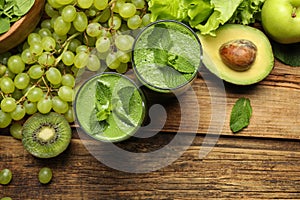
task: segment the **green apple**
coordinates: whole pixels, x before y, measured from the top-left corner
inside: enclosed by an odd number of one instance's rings
[[[264,30],[269,37],[278,43],[287,44],[293,43],[300,42],[300,0],[266,0],[262,8],[261,16],[262,18],[262,25]]]

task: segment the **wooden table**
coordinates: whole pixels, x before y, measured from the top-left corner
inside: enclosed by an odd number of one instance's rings
[[[225,84],[225,109],[220,111],[220,115],[225,114],[224,124],[212,123],[212,102],[206,80],[199,76],[193,86],[193,90],[188,91],[181,99],[189,112],[195,108],[197,102],[199,109],[199,123],[195,133],[192,128],[196,122],[194,116],[184,117],[187,123],[181,131],[188,137],[194,137],[192,143],[176,161],[163,168],[144,173],[130,173],[115,169],[107,166],[94,157],[84,144],[89,144],[97,150],[100,144],[88,138],[81,138],[82,132],[74,128],[72,141],[68,149],[62,154],[56,158],[45,160],[34,158],[23,149],[21,142],[11,137],[6,130],[1,130],[0,137],[0,169],[9,168],[13,171],[13,180],[8,186],[0,186],[0,197],[9,196],[15,199],[174,199],[235,199],[240,198],[263,199],[286,199],[300,198],[300,147],[299,143],[300,135],[300,69],[287,66],[276,61],[274,69],[266,79],[256,85],[241,87]],[[167,145],[174,139],[178,129],[179,120],[185,111],[180,111],[180,104],[174,100],[168,102],[166,108],[168,115],[164,128],[156,135],[147,139],[132,138],[116,145],[124,150],[141,153],[153,152]],[[245,97],[250,98],[253,109],[253,113],[249,127],[234,135],[229,128],[229,118],[232,106],[239,97]],[[220,137],[209,154],[202,158],[198,157],[200,150],[211,148],[207,142],[207,134],[209,127],[221,130]],[[38,181],[37,176],[39,169],[44,166],[52,168],[54,175],[52,182],[47,185],[41,185]],[[163,159],[143,165],[152,167]],[[194,90],[197,99],[190,97]],[[216,95],[216,99],[224,100],[222,96]],[[106,155],[115,156],[113,150]],[[143,162],[142,158],[138,157],[136,162]],[[215,87],[216,91],[222,88]],[[154,132],[156,127],[152,127]]]

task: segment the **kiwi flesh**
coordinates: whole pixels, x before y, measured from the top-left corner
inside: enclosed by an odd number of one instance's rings
[[[41,158],[50,158],[55,157],[65,151],[69,144],[71,140],[72,131],[70,126],[67,120],[63,116],[59,114],[54,112],[49,112],[51,113],[45,114],[35,113],[24,122],[22,133],[23,137],[22,138],[22,142],[25,149],[31,154],[36,157]]]

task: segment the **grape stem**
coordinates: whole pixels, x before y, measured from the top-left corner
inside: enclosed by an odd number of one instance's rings
[[[33,86],[29,88],[27,92],[15,103],[18,104],[24,101],[25,101],[25,99],[28,95],[31,90],[37,86],[35,85],[33,85]]]

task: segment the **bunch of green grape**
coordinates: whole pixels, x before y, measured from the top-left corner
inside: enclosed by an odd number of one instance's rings
[[[26,116],[39,112],[44,114],[53,111],[64,115],[69,122],[74,122],[74,116],[72,104],[75,94],[74,89],[76,82],[76,78],[81,70],[87,70],[97,72],[108,70],[114,70],[120,73],[125,73],[131,60],[131,50],[134,40],[135,31],[144,26],[150,23],[150,13],[147,12],[147,1],[141,0],[47,0],[45,7],[45,15],[34,32],[30,33],[25,42],[13,51],[5,53],[0,55],[0,128],[4,128],[21,120]],[[12,128],[17,133],[20,129]]]

